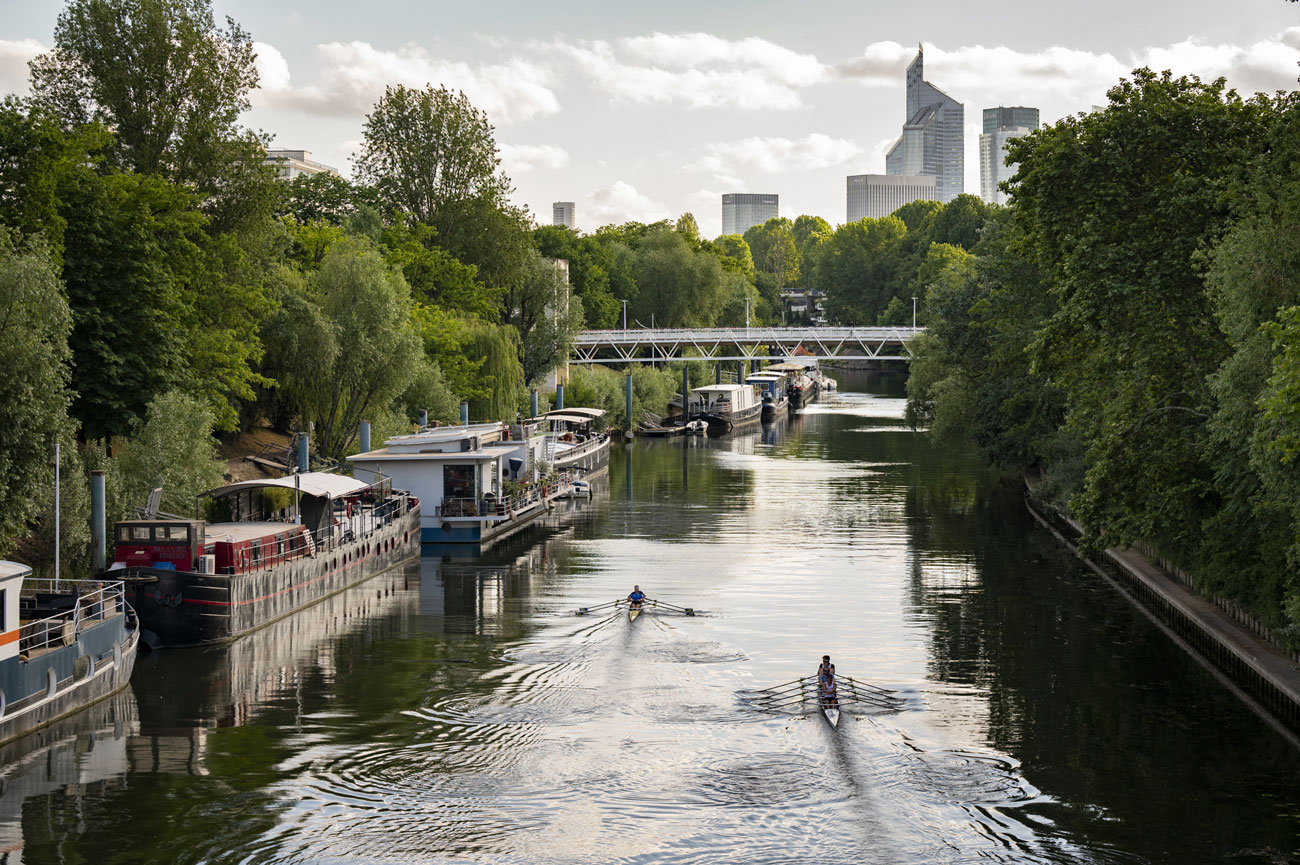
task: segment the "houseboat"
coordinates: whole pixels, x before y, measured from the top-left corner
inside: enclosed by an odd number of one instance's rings
[[[127,687],[137,654],[140,632],[135,615],[126,603],[122,581],[36,579],[27,565],[0,560],[0,744],[7,743],[79,711]]]
[[[601,409],[575,407],[555,410],[545,414],[541,418],[548,428],[545,437],[543,459],[556,471],[569,471],[574,470],[592,472],[608,466],[610,442],[608,434],[594,429],[597,420],[606,413]]]
[[[418,552],[419,500],[376,473],[371,481],[329,472],[305,472],[281,478],[241,481],[208,491],[199,497],[199,504],[212,521],[156,514],[115,524],[115,561],[109,572],[126,583],[127,598],[140,616],[143,640],[152,648],[219,642],[238,637],[388,569]]]
[[[762,405],[761,418],[764,423],[769,423],[788,413],[790,403],[788,393],[789,376],[782,372],[767,369],[750,374],[744,382],[758,387]]]
[[[762,407],[757,388],[750,384],[715,384],[691,390],[688,405],[688,417],[708,422],[709,434],[721,435],[743,426],[761,422]]]
[[[574,478],[571,471],[556,472],[547,459],[548,434],[539,422],[524,422],[510,426],[494,422],[430,428],[386,440],[384,448],[354,455],[347,459],[356,468],[380,472],[392,478],[394,483],[413,492],[425,504],[420,519],[419,537],[423,544],[453,547],[468,553],[479,552],[545,513],[558,495],[566,491]]]
[[[787,391],[790,407],[795,410],[799,410],[817,401],[821,390],[819,374],[814,366],[804,363],[786,361],[767,367],[767,371],[778,372],[789,376]]]

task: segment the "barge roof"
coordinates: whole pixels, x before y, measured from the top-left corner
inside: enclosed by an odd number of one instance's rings
[[[279,521],[247,521],[239,522],[209,524],[206,528],[206,542],[241,542],[265,537],[269,535],[293,531],[302,527],[295,523]]]
[[[320,497],[332,498],[350,495],[369,487],[369,483],[346,476],[324,472],[308,472],[279,478],[257,479],[233,483],[207,491],[204,495],[215,498],[246,489],[269,487],[285,488],[291,490],[297,489],[304,494]]]

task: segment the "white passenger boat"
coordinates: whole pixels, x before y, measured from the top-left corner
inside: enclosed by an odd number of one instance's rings
[[[789,375],[783,372],[768,369],[750,374],[744,382],[758,387],[762,405],[761,418],[765,423],[774,421],[788,411],[790,405],[788,391]]]

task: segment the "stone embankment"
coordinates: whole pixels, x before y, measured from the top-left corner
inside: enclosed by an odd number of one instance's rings
[[[1035,518],[1084,559],[1090,567],[1136,604],[1172,637],[1292,741],[1300,747],[1300,664],[1294,654],[1287,653],[1264,629],[1239,610],[1211,601],[1193,591],[1185,574],[1154,557],[1149,550],[1111,548],[1098,555],[1081,552],[1076,543],[1084,528],[1067,516],[1027,495],[1026,504]],[[1028,473],[1025,483],[1031,495],[1039,479]]]

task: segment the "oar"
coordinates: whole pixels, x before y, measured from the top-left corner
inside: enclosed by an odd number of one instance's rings
[[[688,608],[682,607],[669,603],[647,598],[646,600],[651,604],[657,607],[662,606],[671,610],[683,613],[688,616],[694,616],[695,612],[693,608]]]
[[[839,677],[841,681],[847,682],[855,686],[870,690],[879,692],[883,694],[892,694],[892,691],[866,683],[859,682],[851,677],[845,676]]]
[[[606,608],[616,607],[622,602],[618,600],[588,607],[580,607],[576,614],[579,615],[584,615],[589,612],[600,610]]]
[[[803,684],[809,677],[804,677],[799,679],[762,689],[758,689],[755,693],[772,692],[784,689],[790,686]]]

